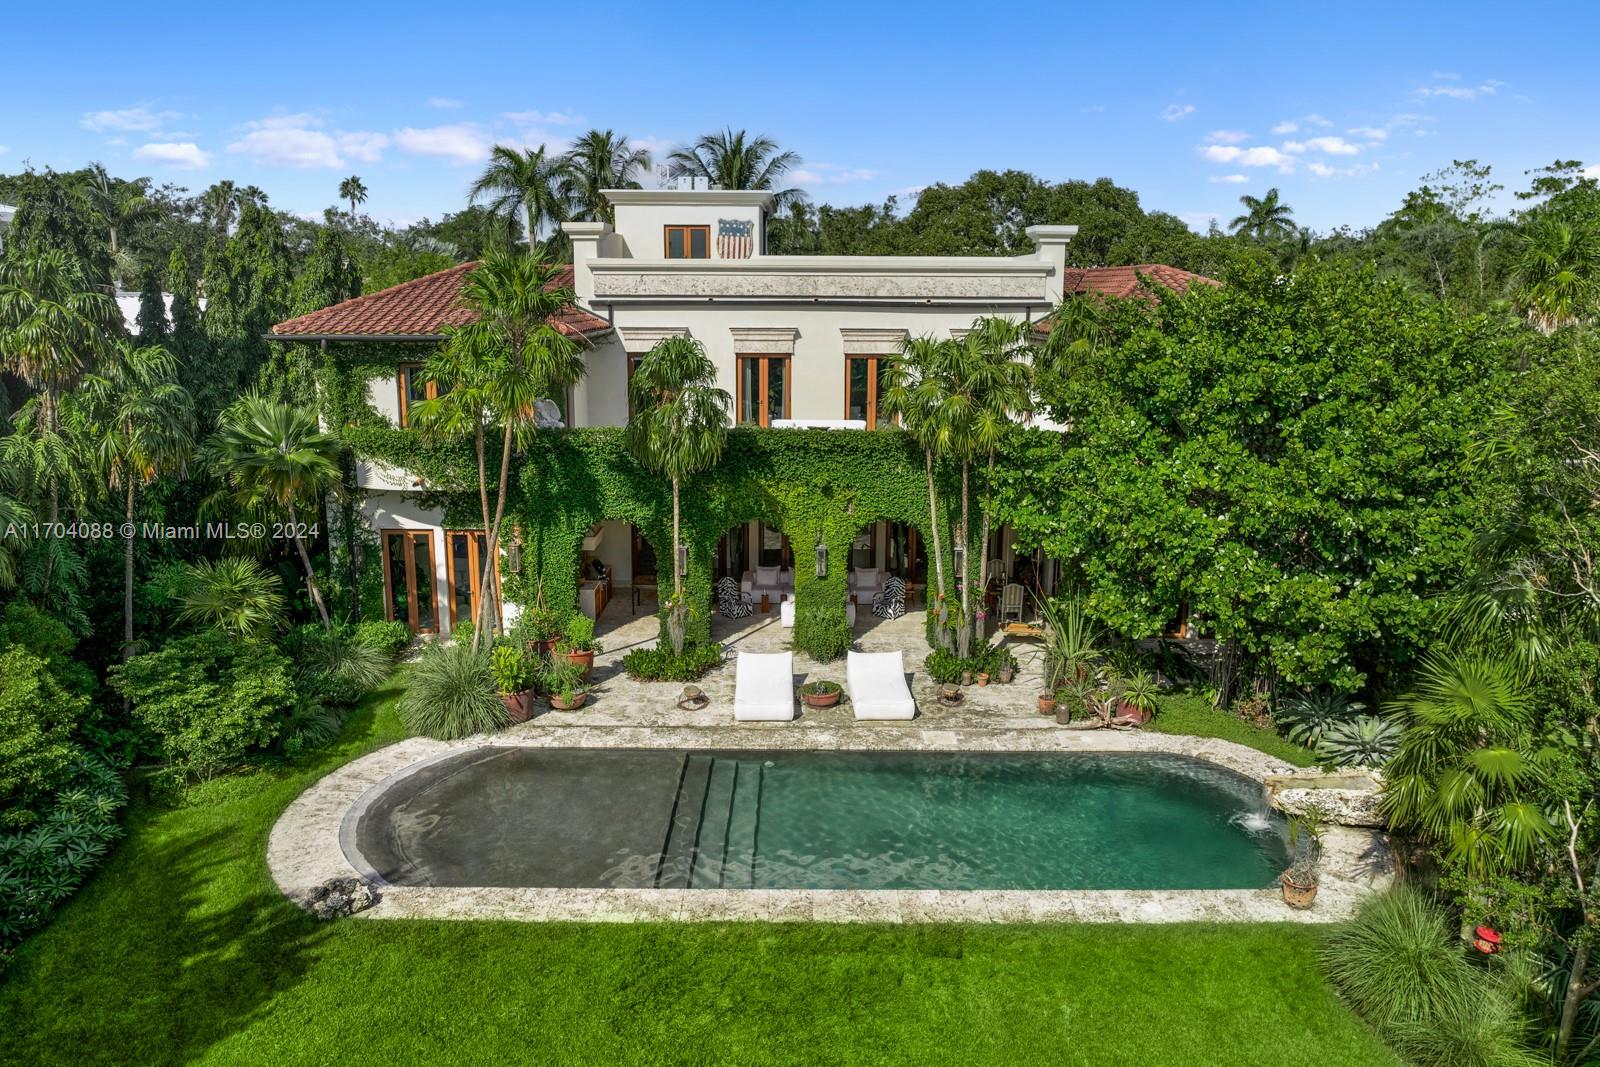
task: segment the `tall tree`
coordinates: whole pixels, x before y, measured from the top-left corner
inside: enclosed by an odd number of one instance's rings
[[[485,168],[471,186],[468,203],[474,205],[487,198],[489,209],[497,215],[524,216],[527,233],[529,256],[538,256],[536,244],[540,233],[564,221],[569,215],[569,205],[565,191],[568,181],[568,164],[564,157],[549,155],[544,145],[524,151],[505,145],[495,145]]]
[[[633,147],[626,136],[615,135],[611,130],[592,129],[576,141],[566,154],[568,169],[566,197],[573,207],[573,217],[615,223],[614,209],[601,193],[607,189],[641,189],[640,175],[651,168],[651,156],[645,149]]]
[[[1281,201],[1279,190],[1273,186],[1261,199],[1245,193],[1239,199],[1241,204],[1247,210],[1230,221],[1229,228],[1233,233],[1263,242],[1280,240],[1289,236],[1297,230],[1291,207]]]
[[[311,249],[290,289],[287,315],[303,315],[347,300],[361,294],[361,279],[359,269],[351,252],[348,232],[341,226],[319,227]],[[274,344],[259,373],[258,388],[274,400],[299,404],[315,404],[318,352],[312,345],[303,344]]]
[[[238,189],[232,180],[221,180],[208,187],[199,198],[202,225],[212,234],[226,240],[239,206]]]
[[[1592,318],[1600,304],[1600,227],[1585,220],[1568,220],[1542,212],[1531,219],[1518,233],[1515,241],[1517,258],[1512,279],[1512,303],[1539,332],[1549,335],[1559,328]]]
[[[946,358],[945,349],[955,342],[927,337],[907,337],[885,371],[880,405],[882,417],[898,422],[924,451],[930,522],[936,580],[938,588],[937,598],[929,604],[938,618],[940,641],[947,641],[947,613],[945,575],[935,473],[936,450],[943,448],[936,386],[931,385]]]
[[[337,436],[321,431],[315,409],[273,402],[255,394],[246,394],[223,413],[216,435],[207,443],[212,474],[226,486],[239,505],[250,510],[272,509],[276,514],[287,516],[294,546],[304,569],[307,590],[326,630],[332,630],[332,621],[318,585],[299,521],[300,507],[313,507],[322,494],[338,486],[340,445]]]
[[[110,290],[113,283],[113,263],[97,219],[80,184],[69,177],[47,169],[43,172],[27,171],[17,182],[17,211],[6,235],[7,253],[37,255],[52,250],[60,251],[76,263],[86,285]]]
[[[502,442],[495,507],[487,532],[487,549],[480,589],[495,589],[493,578],[507,497],[513,445],[536,431],[538,401],[561,395],[586,372],[577,344],[559,331],[550,319],[574,304],[573,290],[554,285],[558,268],[537,257],[521,256],[509,251],[492,253],[467,275],[462,287],[462,302],[478,316],[476,321],[453,330],[446,344],[470,396],[481,401],[486,416],[502,425]],[[483,594],[473,648],[479,648],[491,626],[493,596]],[[487,497],[487,475],[480,463],[480,493]]]
[[[119,276],[125,280],[131,275],[136,263],[120,240],[137,223],[155,214],[155,205],[148,196],[151,180],[143,177],[129,181],[113,178],[100,162],[92,162],[87,169],[86,191],[91,208],[106,232],[109,256]]]
[[[994,316],[978,319],[964,339],[965,357],[963,364],[967,381],[976,408],[971,437],[975,451],[986,458],[980,539],[980,560],[986,569],[993,507],[993,485],[998,450],[1009,428],[1033,410],[1034,367],[1039,362],[1033,323]],[[993,576],[981,569],[977,583],[981,590]]]
[[[625,432],[631,452],[649,469],[665,474],[671,482],[673,509],[672,549],[674,592],[668,608],[668,634],[676,654],[682,652],[687,618],[679,544],[681,540],[680,489],[685,480],[717,463],[726,447],[732,402],[728,392],[716,386],[716,370],[699,341],[684,337],[668,337],[657,343],[640,362],[628,385],[633,414]]]
[[[353,223],[356,217],[357,205],[366,201],[368,196],[368,190],[359,177],[354,174],[340,181],[339,190],[340,198],[346,200],[350,204],[349,215]]]
[[[203,328],[195,281],[190,271],[188,260],[181,246],[176,246],[169,256],[167,278],[172,292],[171,327],[166,342],[177,360],[179,382],[196,402],[198,421],[207,425],[215,412],[200,406],[201,383],[210,377],[211,343]]]
[[[163,474],[182,472],[194,444],[194,424],[191,397],[177,382],[177,361],[171,352],[159,345],[135,345],[125,340],[85,378],[73,404],[78,431],[89,447],[100,475],[113,493],[122,492],[124,500],[124,618],[122,659],[130,659],[134,650],[134,527],[137,490]]]
[[[776,193],[774,208],[781,211],[791,202],[804,196],[803,191],[796,188],[781,188],[786,175],[801,163],[799,155],[792,151],[781,151],[775,141],[762,135],[750,136],[746,131],[729,129],[703,136],[691,145],[674,148],[668,155],[668,175],[673,178],[688,177],[699,179],[720,188],[734,190],[767,190]]]
[[[288,316],[291,280],[290,258],[280,219],[275,213],[246,198],[241,209],[236,230],[206,268],[204,325],[215,350],[211,384],[204,395],[196,398],[204,409],[217,410],[258,379],[260,369],[271,354],[265,338],[273,325]]]
[[[169,332],[166,303],[161,286],[160,272],[155,268],[148,265],[141,273],[141,284],[138,310],[135,322],[140,344],[164,344]]]

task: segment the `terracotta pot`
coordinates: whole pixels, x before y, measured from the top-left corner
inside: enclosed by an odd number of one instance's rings
[[[1055,713],[1057,702],[1053,694],[1040,694],[1038,697],[1038,710],[1039,714],[1049,716]]]
[[[534,640],[527,643],[528,651],[536,658],[547,656],[557,643],[557,639],[552,638],[548,640]]]
[[[972,685],[974,680],[972,671],[968,670],[962,672],[962,684],[966,686]]]
[[[960,699],[960,687],[953,683],[943,683],[940,688],[941,699],[948,703],[953,703]]]
[[[1289,907],[1299,910],[1309,910],[1312,906],[1318,890],[1317,884],[1304,885],[1292,882],[1286,873],[1280,877],[1283,899]]]
[[[1014,669],[1010,667],[1003,667],[998,672],[998,681],[1002,684],[1009,684],[1012,680],[1014,676]]]
[[[1119,701],[1117,707],[1117,716],[1128,718],[1142,725],[1148,723],[1153,716],[1150,712],[1128,702]]]
[[[581,708],[585,703],[588,695],[586,691],[577,691],[570,702],[563,700],[560,694],[553,693],[548,696],[550,705],[553,709],[565,711]]]
[[[513,723],[523,723],[532,718],[534,709],[533,690],[529,689],[519,692],[507,694],[501,694],[501,698],[508,712]]]
[[[836,690],[826,693],[817,693],[801,692],[802,700],[808,706],[814,708],[825,708],[837,705],[842,697],[842,690]]]
[[[981,687],[987,686],[989,684],[990,676],[988,672],[980,672],[977,676],[977,684]]]
[[[587,681],[591,679],[595,655],[593,650],[585,651],[572,651],[567,654],[568,661],[583,668],[582,680]]]

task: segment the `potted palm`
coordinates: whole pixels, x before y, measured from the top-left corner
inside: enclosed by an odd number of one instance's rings
[[[548,655],[562,634],[561,618],[552,610],[539,605],[527,609],[523,616],[518,629],[527,643],[528,651],[537,658]]]
[[[533,670],[525,652],[512,643],[503,641],[495,644],[491,650],[490,663],[491,677],[512,722],[527,722],[533,715]]]
[[[822,680],[805,683],[800,690],[801,698],[808,707],[817,708],[831,707],[839,703],[842,695],[842,688],[837,682]]]
[[[1322,845],[1321,840],[1327,826],[1327,815],[1323,809],[1313,804],[1308,806],[1303,813],[1289,820],[1289,841],[1293,856],[1291,864],[1280,876],[1283,899],[1289,907],[1299,910],[1311,909],[1318,890]]]
[[[582,668],[582,679],[587,682],[591,676],[595,655],[603,649],[594,638],[594,621],[580,613],[570,617],[566,623],[564,640],[561,646],[568,660]]]
[[[1155,713],[1159,691],[1152,676],[1146,672],[1138,672],[1125,680],[1118,698],[1117,712],[1119,716],[1141,724],[1148,723]]]
[[[584,687],[583,668],[564,656],[552,656],[545,667],[542,680],[550,706],[556,710],[576,710],[585,704],[588,694]]]
[[[1002,684],[1008,684],[1013,680],[1016,664],[1015,656],[1008,648],[1002,647],[995,650],[995,672],[996,680]]]

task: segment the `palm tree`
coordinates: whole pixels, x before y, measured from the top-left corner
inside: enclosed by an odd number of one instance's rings
[[[614,210],[601,193],[606,189],[641,189],[639,175],[650,170],[652,163],[649,151],[633,147],[625,136],[617,136],[609,129],[587,131],[565,154],[569,172],[564,193],[578,218],[615,223]]]
[[[203,560],[186,568],[183,592],[180,597],[180,618],[218,629],[234,637],[248,639],[269,634],[281,624],[285,611],[278,576],[266,570],[255,560],[231,555],[214,563]]]
[[[1545,335],[1592,316],[1600,299],[1600,229],[1587,222],[1571,222],[1545,215],[1533,219],[1517,236],[1518,256],[1512,278],[1512,304],[1538,330]]]
[[[683,590],[683,576],[678,547],[681,541],[680,494],[682,481],[718,462],[725,449],[732,401],[727,391],[716,387],[716,370],[699,341],[684,337],[668,337],[657,343],[641,361],[628,386],[634,413],[625,432],[629,448],[645,467],[664,474],[671,480],[673,507],[673,558],[674,591],[669,610],[668,632],[675,653],[682,653],[687,608]]]
[[[941,445],[938,408],[935,391],[927,385],[937,375],[939,366],[946,361],[943,350],[954,342],[927,337],[907,338],[902,341],[899,353],[890,360],[885,370],[880,404],[883,417],[897,421],[924,450],[929,504],[929,515],[938,593],[935,610],[942,624],[945,612],[945,580],[934,468],[935,450]],[[941,639],[945,633],[941,624]]]
[[[1246,209],[1245,213],[1235,217],[1229,224],[1229,229],[1236,234],[1260,241],[1278,240],[1291,235],[1298,229],[1292,218],[1293,209],[1281,201],[1278,188],[1269,189],[1263,198],[1257,198],[1248,194],[1240,196],[1239,201]]]
[[[494,145],[486,168],[470,188],[469,205],[488,197],[491,213],[511,217],[520,212],[525,218],[530,257],[538,254],[536,244],[540,230],[565,220],[570,212],[565,190],[568,180],[568,166],[564,157],[548,155],[545,146],[524,151],[505,145]]]
[[[340,181],[338,192],[340,198],[349,202],[350,206],[350,217],[353,223],[356,217],[357,205],[366,202],[368,195],[368,190],[358,176],[352,175]]]
[[[973,441],[978,450],[987,454],[982,522],[979,542],[982,560],[987,563],[991,516],[993,477],[998,447],[1008,428],[1033,410],[1033,389],[1036,354],[1033,343],[1033,324],[996,316],[979,319],[964,340],[970,379],[969,384],[978,407],[974,423]],[[980,572],[980,587],[991,577]]]
[[[338,437],[321,430],[314,410],[271,401],[255,393],[245,395],[224,412],[209,447],[212,471],[243,507],[254,510],[272,508],[289,519],[290,532],[306,575],[307,589],[326,629],[332,630],[332,622],[315,579],[314,569],[298,523],[298,505],[312,503],[324,492],[337,486],[340,474]]]
[[[770,190],[776,193],[774,210],[781,210],[805,195],[799,188],[778,189],[786,173],[800,164],[801,158],[794,151],[780,151],[776,142],[762,135],[750,137],[745,130],[734,131],[730,128],[721,132],[702,136],[693,145],[676,147],[668,156],[668,175],[673,178],[686,177],[703,180],[715,187],[738,190]]]
[[[235,183],[230,180],[221,180],[208,187],[199,198],[202,219],[211,231],[225,238],[239,205],[238,193]]]
[[[0,368],[15,374],[38,393],[19,417],[28,424],[7,443],[16,446],[27,443],[37,481],[48,487],[50,523],[58,522],[61,480],[70,476],[60,435],[60,398],[108,346],[110,337],[120,329],[121,317],[113,298],[88,286],[75,262],[60,250],[48,250],[36,256],[6,256],[0,259]]]
[[[134,270],[136,263],[133,257],[119,245],[119,238],[131,227],[154,213],[155,206],[148,196],[150,179],[141,177],[132,181],[120,181],[110,176],[101,162],[89,164],[87,192],[91,209],[107,230],[109,251],[116,270],[124,279]]]
[[[559,331],[549,320],[575,303],[573,290],[553,285],[559,268],[538,257],[495,251],[467,275],[462,287],[462,302],[476,313],[477,321],[453,330],[446,343],[456,367],[457,381],[474,403],[480,403],[487,418],[498,420],[504,429],[497,496],[492,520],[487,527],[487,547],[480,589],[491,590],[507,496],[513,443],[536,431],[536,405],[540,399],[562,395],[586,373],[577,344]],[[490,596],[481,596],[480,619],[474,631],[473,647],[478,649],[491,623]],[[487,475],[480,457],[480,497],[487,498]],[[457,429],[463,425],[458,414],[451,416]]]
[[[86,377],[76,397],[81,429],[111,490],[121,489],[125,495],[124,562],[124,661],[133,654],[134,541],[133,530],[137,489],[162,474],[183,471],[193,445],[194,419],[191,397],[177,382],[177,360],[162,346],[137,347],[125,340],[97,370]]]

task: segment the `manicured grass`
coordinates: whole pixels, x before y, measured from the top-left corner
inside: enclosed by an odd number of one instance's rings
[[[1305,767],[1314,766],[1319,762],[1312,751],[1269,730],[1258,728],[1226,711],[1216,709],[1204,698],[1194,694],[1180,693],[1161,697],[1155,717],[1146,728],[1163,733],[1221,738],[1251,747],[1295,765]]]
[[[136,803],[127,840],[106,868],[51,927],[24,947],[0,983],[0,1064],[480,1064],[871,1063],[964,1064],[1394,1064],[1398,1061],[1334,998],[1315,959],[1321,932],[1292,926],[1190,926],[878,927],[729,924],[564,925],[351,920],[318,924],[282,900],[265,870],[264,847],[273,819],[298,792],[328,769],[401,734],[390,690],[353,718],[337,748],[306,767],[255,772],[202,786],[181,810]]]

